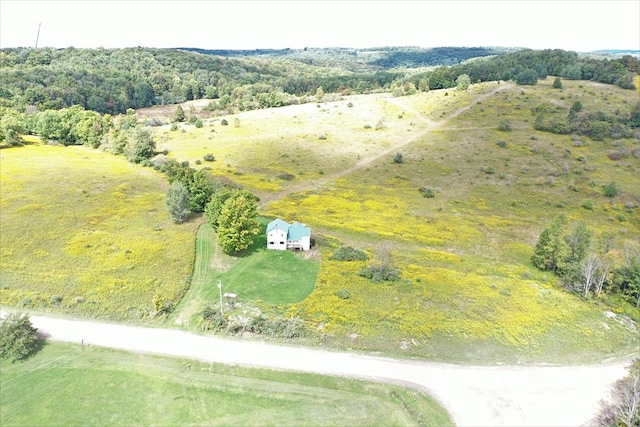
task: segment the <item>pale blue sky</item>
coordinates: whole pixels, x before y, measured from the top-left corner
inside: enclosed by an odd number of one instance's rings
[[[314,1],[308,0],[270,1],[266,0],[254,1],[97,0],[69,1],[0,0],[0,48],[34,46],[40,22],[39,46],[88,48],[150,47],[196,47],[212,49],[245,49],[268,48],[413,46],[429,47],[450,46],[496,46],[525,47],[537,49],[554,48],[579,51],[589,51],[601,49],[640,49],[640,0],[569,0],[438,1],[434,0],[394,1]]]

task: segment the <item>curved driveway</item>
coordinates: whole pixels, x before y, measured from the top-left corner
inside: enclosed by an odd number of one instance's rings
[[[599,400],[607,396],[613,382],[626,375],[626,367],[629,361],[583,366],[546,367],[542,366],[466,366],[376,357],[359,354],[271,344],[260,342],[197,335],[178,330],[139,327],[97,322],[30,316],[32,324],[51,339],[121,349],[138,352],[176,356],[212,362],[316,373],[386,381],[411,386],[422,390],[434,397],[447,409],[458,426],[572,426],[587,425],[597,410]]]

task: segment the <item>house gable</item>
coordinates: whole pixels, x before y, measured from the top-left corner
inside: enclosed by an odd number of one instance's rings
[[[275,219],[268,224],[266,229],[267,239],[267,249],[284,250],[289,249],[310,250],[310,245],[311,229],[305,225],[297,222],[290,224],[280,219]]]

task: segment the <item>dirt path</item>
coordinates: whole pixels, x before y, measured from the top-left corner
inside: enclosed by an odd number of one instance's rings
[[[328,175],[316,180],[304,182],[290,187],[277,193],[260,194],[260,199],[259,208],[261,209],[273,202],[292,194],[315,189],[329,182],[337,179],[368,166],[373,162],[383,157],[391,155],[407,145],[414,142],[429,133],[444,126],[450,120],[469,110],[472,106],[493,96],[498,92],[512,87],[513,83],[504,82],[489,92],[481,95],[455,111],[445,119],[435,122],[429,119],[416,110],[403,104],[396,98],[388,98],[387,101],[411,112],[415,114],[417,119],[423,122],[426,127],[417,133],[402,141],[389,147],[384,150],[363,158],[353,166],[338,172]]]
[[[484,367],[464,366],[374,357],[350,353],[336,352],[196,335],[177,330],[139,327],[94,322],[31,316],[32,324],[51,339],[147,353],[177,356],[210,362],[300,371],[383,381],[411,386],[426,392],[441,402],[450,413],[458,426],[573,426],[588,425],[598,407],[598,401],[607,395],[612,383],[626,374],[627,360],[587,366],[552,367],[536,366],[500,366]]]

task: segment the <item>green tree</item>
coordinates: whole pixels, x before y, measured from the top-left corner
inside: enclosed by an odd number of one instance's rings
[[[210,200],[205,207],[205,216],[209,225],[215,230],[219,229],[218,228],[218,220],[223,207],[225,203],[228,199],[232,197],[237,190],[233,189],[229,187],[222,187],[214,192]]]
[[[515,82],[520,85],[536,85],[538,76],[534,70],[530,69],[525,69],[516,74],[515,78]]]
[[[214,192],[214,185],[213,178],[208,169],[202,169],[197,171],[193,174],[193,178],[189,185],[190,201],[190,207],[193,212],[203,212],[207,204],[211,199]]]
[[[593,233],[588,228],[584,222],[578,222],[571,233],[567,235],[565,239],[569,250],[566,263],[578,265],[586,256],[591,246]]]
[[[553,84],[553,88],[558,89],[562,89],[563,87],[561,79],[558,77],[557,76],[554,80]]]
[[[564,237],[565,229],[568,224],[568,219],[566,215],[562,215],[557,218],[547,227],[543,230],[535,247],[531,260],[534,266],[542,270],[552,271],[559,274],[565,270],[565,262],[568,252],[568,248]]]
[[[186,186],[182,183],[178,181],[174,181],[169,187],[166,194],[166,204],[168,211],[175,223],[181,223],[185,221],[191,213],[190,206],[190,195]]]
[[[580,263],[586,256],[591,246],[592,234],[584,222],[579,222],[574,225],[572,229],[569,228],[569,220],[567,216],[563,214],[555,219],[549,226],[544,229],[540,236],[531,259],[533,264],[539,269],[544,270],[551,271],[570,280],[574,279],[579,275]]]
[[[32,324],[28,316],[21,313],[9,313],[0,323],[0,357],[8,360],[12,363],[26,358],[37,350],[40,342],[38,337],[37,330]]]
[[[248,197],[245,195],[239,195],[226,201],[221,210],[218,220],[218,226],[217,235],[219,244],[225,253],[229,254],[236,253],[249,247],[261,230],[257,221],[257,204],[254,198]]]
[[[315,94],[317,103],[318,102],[322,102],[324,98],[325,94],[324,90],[322,86],[318,86],[318,87],[316,90],[316,94]]]
[[[133,139],[128,144],[125,150],[126,159],[133,163],[140,163],[154,156],[155,154],[156,144],[150,132],[144,129],[136,129]]]
[[[26,133],[26,127],[23,119],[20,114],[9,109],[0,110],[0,141],[10,146],[21,145],[23,141],[21,136]]]
[[[456,80],[457,89],[460,90],[467,90],[471,83],[471,80],[468,74],[460,74]]]
[[[187,119],[186,118],[184,111],[181,105],[177,105],[172,116],[171,120],[174,122],[183,122]]]

